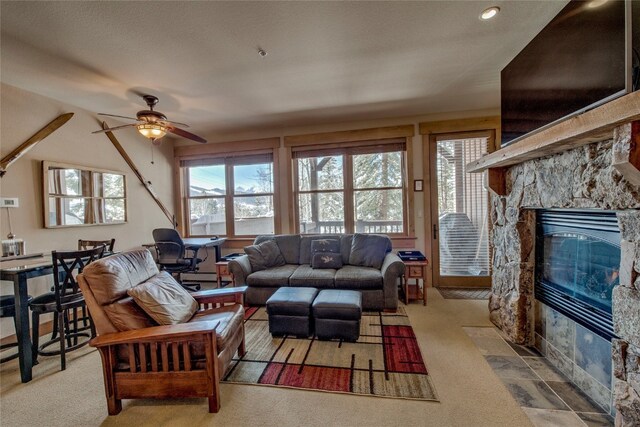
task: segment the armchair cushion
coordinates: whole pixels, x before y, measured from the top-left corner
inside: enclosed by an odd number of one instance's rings
[[[120,331],[125,331],[141,329],[158,325],[130,296],[119,300],[111,304],[103,306],[103,308],[107,316],[114,326]]]
[[[205,310],[197,313],[190,322],[203,321],[214,321],[218,324],[216,328],[216,344],[219,352],[229,346],[229,342],[237,331],[242,328],[244,320],[244,310],[242,306],[238,304],[234,304],[214,309]],[[201,352],[199,348],[194,352],[196,356],[204,355],[204,347]]]
[[[253,271],[259,271],[274,267],[285,265],[285,261],[280,251],[278,244],[273,240],[268,240],[256,245],[249,246],[244,248],[248,256]]]
[[[160,325],[168,325],[182,323],[189,321],[198,309],[199,305],[191,295],[166,272],[162,272],[156,276],[151,278],[146,282],[126,291],[144,311]]]

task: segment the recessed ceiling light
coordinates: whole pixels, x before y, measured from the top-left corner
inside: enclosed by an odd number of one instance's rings
[[[500,8],[496,6],[485,9],[480,15],[480,19],[483,20],[488,20],[496,16],[500,10]]]

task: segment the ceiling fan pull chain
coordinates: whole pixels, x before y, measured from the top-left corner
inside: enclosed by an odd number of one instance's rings
[[[152,142],[151,147],[151,164],[153,165],[155,164],[154,159],[154,145]]]

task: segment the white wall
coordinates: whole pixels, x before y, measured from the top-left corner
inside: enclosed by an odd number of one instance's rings
[[[153,240],[151,234],[154,228],[172,226],[156,205],[128,166],[105,135],[90,133],[101,128],[96,114],[4,84],[0,85],[0,156],[3,157],[60,114],[71,112],[75,113],[71,120],[33,148],[9,167],[4,177],[0,178],[0,197],[18,197],[20,206],[11,211],[13,233],[26,241],[27,253],[41,252],[48,253],[52,250],[76,249],[78,238],[101,240],[111,238],[116,238],[116,250],[125,250]],[[45,229],[43,223],[42,160],[75,164],[124,172],[127,183],[128,223],[119,225],[101,225],[69,228]],[[173,149],[171,140],[165,140],[155,154],[155,164],[151,166],[151,144],[132,128],[115,132],[116,136],[146,179],[151,181],[156,191],[169,210],[173,212]],[[30,279],[29,292],[32,296],[49,291],[51,278]],[[0,237],[4,240],[9,232],[6,209],[0,209]],[[13,334],[13,325],[10,319],[1,319],[0,332],[1,337]],[[13,294],[13,288],[10,282],[2,281],[0,287],[1,294]],[[106,120],[110,125],[123,124],[113,121]]]

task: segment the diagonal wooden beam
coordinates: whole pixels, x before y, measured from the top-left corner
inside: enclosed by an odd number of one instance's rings
[[[46,125],[23,143],[0,160],[0,177],[4,176],[8,167],[25,154],[38,143],[55,131],[73,117],[74,113],[70,112],[59,116]]]
[[[162,202],[153,188],[151,181],[146,180],[132,160],[112,132],[108,131],[104,133],[109,139],[140,181],[170,222],[174,228],[177,226],[173,215]],[[103,120],[102,125],[103,129],[108,129],[108,125]]]

